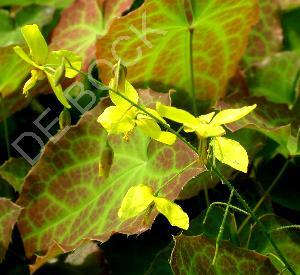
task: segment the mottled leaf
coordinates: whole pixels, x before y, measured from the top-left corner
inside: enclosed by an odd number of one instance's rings
[[[131,6],[133,0],[76,0],[71,6],[63,11],[60,22],[54,30],[52,38],[51,47],[53,49],[63,49],[70,50],[82,56],[84,60],[83,70],[87,71],[89,64],[95,57],[95,47],[96,37],[105,34],[114,17],[118,17]]]
[[[5,198],[0,198],[0,263],[4,257],[9,244],[11,239],[11,233],[21,211],[20,207],[9,200]]]
[[[260,61],[264,58],[271,55],[271,54],[279,52],[282,46],[283,37],[280,19],[280,11],[279,0],[259,0],[260,12],[260,20],[258,24],[254,27],[250,34],[249,39],[248,46],[243,60],[246,66],[251,66],[252,64]]]
[[[284,254],[289,263],[298,275],[300,271],[300,237],[298,233],[295,229],[283,230],[275,230],[282,226],[290,226],[291,224],[287,221],[273,214],[263,216],[261,219],[265,226],[271,233],[272,238],[276,243],[279,248]],[[255,249],[261,253],[266,255],[270,253],[276,254],[273,247],[266,238],[262,231],[259,225],[255,224],[252,231],[250,242],[250,249]],[[278,270],[283,270],[284,268],[278,260],[272,257],[270,257],[274,266],[276,266]],[[290,274],[287,270],[281,274]]]
[[[259,274],[263,275],[270,274],[270,275],[277,274],[277,271],[268,258],[260,254],[250,250],[239,248],[226,241],[221,242],[218,255],[215,266],[211,265],[215,250],[215,241],[206,238],[202,236],[187,236],[181,235],[175,238],[175,246],[172,254],[171,263],[173,271],[176,275],[182,274],[186,275],[191,274],[205,275],[216,274]]]
[[[298,82],[300,78],[300,54],[296,52],[282,52],[267,58],[257,65],[249,72],[248,81],[250,93],[255,96],[263,96],[271,102],[286,104],[291,106],[295,103],[298,97],[300,88],[300,83]]]
[[[253,98],[241,99],[232,97],[229,101],[229,99],[218,104],[218,108],[223,109],[243,106],[246,104],[251,104],[255,103],[259,106],[254,111],[244,118],[236,122],[226,125],[228,129],[234,132],[244,127],[251,128],[257,130],[276,142],[281,146],[277,150],[285,156],[294,156],[300,154],[300,148],[299,144],[300,140],[299,129],[300,124],[299,105],[300,103],[294,106],[293,110],[289,110],[286,105],[275,104],[267,101],[262,98]]]
[[[101,79],[107,84],[110,78],[110,64],[114,64],[119,57],[128,67],[128,80],[144,87],[158,87],[164,91],[173,88],[179,91],[185,91],[193,98],[195,92],[198,98],[207,99],[213,99],[223,95],[229,78],[234,74],[237,64],[243,53],[246,46],[248,34],[251,28],[258,21],[258,6],[255,0],[244,0],[224,1],[216,0],[202,1],[162,0],[146,0],[141,7],[125,16],[115,20],[112,24],[108,34],[97,40],[97,58]],[[192,11],[188,6],[192,3]]]
[[[197,162],[197,155],[181,142],[177,141],[172,147],[152,141],[136,130],[130,137],[128,142],[124,141],[121,136],[110,136],[108,141],[113,151],[113,160],[108,179],[99,176],[99,165],[102,159],[102,153],[107,147],[107,133],[96,121],[103,108],[99,106],[83,116],[77,126],[73,126],[55,145],[50,141],[46,146],[44,152],[39,161],[31,170],[27,177],[21,194],[18,203],[26,208],[20,218],[19,227],[24,243],[27,256],[31,255],[36,251],[45,252],[54,241],[67,251],[76,247],[85,239],[107,240],[113,232],[118,232],[129,234],[134,234],[142,232],[149,228],[157,212],[152,212],[149,218],[150,224],[146,224],[143,218],[134,218],[124,222],[118,218],[117,214],[123,199],[129,188],[137,184],[142,183],[150,186],[156,191],[165,184],[159,195],[172,200],[176,199],[183,186],[192,178],[204,170]]]
[[[11,158],[3,164],[0,168],[0,176],[13,186],[14,189],[19,192],[21,190],[25,177],[29,171],[31,167],[31,166],[25,159],[21,158]]]

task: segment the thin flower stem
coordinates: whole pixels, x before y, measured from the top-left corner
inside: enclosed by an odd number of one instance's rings
[[[219,170],[219,169],[213,166],[212,165],[212,169],[215,173],[222,181],[222,182],[226,184],[229,189],[234,191],[236,197],[246,210],[248,212],[249,212],[252,218],[262,229],[262,231],[267,238],[270,243],[273,247],[281,261],[283,262],[291,274],[296,275],[295,271],[293,269],[288,262],[285,257],[280,250],[268,231],[264,225],[258,218],[255,213],[250,207],[246,201],[243,198],[235,189],[232,185],[223,175]]]
[[[219,249],[219,247],[221,240],[224,231],[225,225],[229,211],[229,208],[234,194],[234,190],[231,190],[231,191],[227,204],[223,218],[218,235],[216,240],[216,244],[214,257],[212,262],[212,266],[214,266],[216,261]]]
[[[290,225],[286,226],[283,226],[276,228],[270,230],[270,232],[275,232],[284,230],[295,229],[300,230],[300,225]]]
[[[246,210],[248,212],[249,212],[253,220],[261,227],[263,232],[284,264],[291,274],[296,275],[295,271],[293,269],[288,262],[274,241],[264,225],[257,217],[248,204],[243,198],[236,190],[234,187],[224,176],[219,169],[211,164],[211,169],[217,176],[234,194]],[[103,88],[103,89],[110,90],[129,102],[134,106],[142,111],[150,117],[154,119],[160,123],[163,127],[175,135],[190,148],[196,153],[198,154],[198,150],[194,146],[188,142],[180,135],[167,124],[162,121],[137,104],[133,102],[125,96],[119,92],[111,88],[106,86],[99,81],[93,78],[93,81]],[[88,78],[88,74],[82,72],[73,67],[71,63],[66,59],[72,69],[76,71],[82,75]]]
[[[282,176],[288,166],[289,162],[288,160],[287,160],[276,177],[260,199],[257,203],[253,209],[253,212],[256,212],[262,204],[274,187]],[[240,234],[242,230],[249,221],[251,217],[247,217],[242,223],[238,229],[237,233]]]
[[[204,225],[210,212],[213,207],[219,205],[223,206],[227,206],[228,204],[229,203],[219,202],[215,202],[211,203],[206,212],[205,218],[204,218],[203,223]],[[240,212],[243,214],[247,215],[248,217],[249,213],[233,205],[229,205],[229,208],[235,211]]]

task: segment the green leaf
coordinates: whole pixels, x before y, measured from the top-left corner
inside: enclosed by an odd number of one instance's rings
[[[226,164],[236,169],[245,173],[247,173],[248,165],[249,161],[247,152],[242,145],[238,142],[227,138],[221,137],[217,137],[212,140],[213,152],[214,156],[221,162]]]
[[[33,4],[41,4],[41,1],[39,0],[1,0],[0,5],[1,6],[10,6],[14,5],[19,6],[25,6]],[[71,4],[74,0],[63,0],[65,1],[57,0],[43,0],[42,4],[52,6],[58,8],[64,8]]]
[[[16,191],[20,192],[22,188],[24,181],[25,177],[31,168],[31,166],[25,159],[21,158],[11,158],[3,164],[0,168],[0,176],[8,182]]]
[[[100,70],[100,77],[105,83],[109,83],[110,75],[107,64],[116,62],[117,57],[128,64],[128,79],[131,83],[146,87],[152,87],[164,91],[168,89],[174,89],[188,93],[189,98],[193,98],[195,93],[197,98],[204,99],[215,99],[223,95],[229,78],[234,75],[239,61],[245,50],[250,29],[258,21],[258,5],[256,0],[250,0],[218,1],[214,0],[204,1],[192,1],[193,5],[192,11],[188,8],[190,1],[176,0],[172,1],[164,0],[147,0],[141,7],[123,17],[117,19],[112,23],[109,33],[97,40],[97,57]]]
[[[148,229],[156,215],[156,211],[150,213],[149,224],[145,224],[142,217],[123,222],[117,215],[123,199],[129,189],[138,183],[142,183],[156,190],[164,185],[160,195],[170,200],[176,199],[182,188],[190,179],[205,170],[204,166],[199,166],[196,154],[183,143],[178,141],[171,147],[151,140],[139,131],[134,131],[128,141],[124,141],[121,136],[110,136],[108,141],[113,153],[113,159],[108,178],[99,176],[99,164],[101,164],[103,151],[107,151],[107,132],[97,123],[97,118],[104,108],[101,104],[96,108],[85,114],[76,126],[72,126],[66,134],[55,143],[49,142],[46,146],[43,154],[38,162],[31,170],[26,179],[22,192],[18,201],[25,208],[21,215],[19,227],[24,243],[26,255],[31,255],[36,251],[46,251],[54,240],[68,251],[78,246],[84,238],[105,241],[115,232],[130,234],[140,233]]]
[[[158,211],[166,217],[172,226],[176,226],[185,230],[189,229],[189,219],[188,215],[184,212],[180,206],[174,203],[167,199],[159,197],[155,198],[154,199],[155,205]]]
[[[271,236],[279,248],[284,254],[287,257],[288,261],[296,273],[297,275],[300,271],[300,264],[299,260],[300,250],[300,238],[298,233],[292,229],[279,231],[273,230],[283,226],[289,226],[291,225],[288,221],[273,214],[262,216],[261,220],[264,224],[267,229],[271,231]],[[249,242],[250,246],[248,247],[251,249],[255,249],[261,253],[266,255],[270,253],[276,254],[274,249],[266,238],[264,234],[262,234],[260,226],[255,224],[252,229],[251,238]],[[275,267],[279,270],[283,270],[284,268],[278,260],[270,256],[270,258]],[[287,271],[282,274],[288,274]]]
[[[250,93],[255,96],[263,96],[270,101],[276,103],[288,104],[289,106],[293,106],[298,98],[300,87],[299,83],[300,75],[300,53],[294,52],[282,52],[280,53],[269,57],[255,67],[249,72],[248,81]]]
[[[55,10],[51,7],[45,6],[32,5],[30,6],[21,8],[14,12],[9,13],[7,10],[0,10],[0,23],[1,21],[0,30],[0,46],[3,47],[15,44],[23,44],[24,40],[20,28],[25,25],[32,24],[37,24],[41,28],[47,24],[51,22]]]
[[[118,215],[121,219],[126,220],[135,217],[139,215],[147,209],[149,205],[153,202],[154,198],[153,191],[151,187],[141,184],[140,184],[130,188],[126,194],[122,202],[122,204],[118,212]]]
[[[0,262],[2,261],[4,257],[9,244],[10,243],[12,231],[15,224],[19,216],[21,211],[21,207],[20,207],[9,200],[5,198],[0,198],[0,251]]]
[[[48,56],[48,46],[43,36],[40,31],[38,26],[35,24],[31,24],[33,25],[26,25],[21,28],[21,31],[28,46],[30,50],[30,54],[35,62],[39,65],[43,65],[46,61]]]
[[[12,46],[0,48],[0,72],[1,70],[0,79],[0,93],[2,97],[6,97],[13,93],[22,83],[26,77],[29,72],[30,65],[26,63],[21,59],[19,57],[14,51]]]
[[[252,274],[270,275],[277,274],[277,271],[268,258],[260,254],[253,251],[237,247],[226,241],[220,243],[219,251],[215,266],[211,265],[215,250],[215,241],[206,238],[202,236],[187,236],[181,235],[175,238],[175,245],[171,259],[171,264],[173,272],[178,275],[195,274],[214,274],[218,275],[231,274],[246,274],[250,272]]]
[[[113,19],[119,16],[131,6],[133,0],[77,0],[68,8],[62,12],[60,21],[54,30],[52,38],[51,47],[53,49],[66,49],[75,52],[83,58],[83,70],[87,71],[90,63],[95,57],[95,47],[96,37],[106,33]]]
[[[203,211],[200,215],[191,221],[189,230],[185,232],[186,235],[191,236],[203,235],[203,236],[213,240],[217,238],[223,218],[225,211],[225,206],[221,207],[220,205],[215,205],[210,211],[206,218],[205,223],[203,223],[205,217],[207,212],[207,209]],[[226,219],[222,236],[222,240],[227,240],[234,244],[238,246],[240,245],[238,236],[237,231],[237,226],[235,217],[232,210],[230,210]]]
[[[280,51],[283,45],[283,33],[281,25],[281,18],[279,0],[259,0],[260,11],[259,13],[260,17],[260,21],[256,25],[251,32],[249,38],[248,46],[243,59],[245,65],[248,67],[258,62],[261,62],[264,58],[269,56]]]

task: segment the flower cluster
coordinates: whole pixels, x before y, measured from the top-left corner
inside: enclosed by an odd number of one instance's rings
[[[31,89],[36,85],[37,81],[47,78],[57,98],[65,107],[69,108],[71,107],[64,95],[60,82],[63,77],[73,78],[77,75],[82,63],[81,57],[67,50],[49,51],[47,44],[37,25],[33,24],[34,25],[26,25],[21,28],[21,31],[29,49],[29,55],[19,46],[14,47],[15,52],[26,62],[31,65],[31,77],[25,84],[23,88],[23,93],[27,96],[30,89]]]

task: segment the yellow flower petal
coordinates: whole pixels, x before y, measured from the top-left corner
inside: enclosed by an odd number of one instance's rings
[[[227,138],[221,137],[216,137],[215,139],[211,141],[212,143],[213,151],[214,155],[219,161],[228,165],[236,169],[245,173],[247,173],[248,163],[248,155],[246,151],[242,145],[238,142]]]
[[[13,48],[16,53],[26,62],[31,65],[38,68],[40,66],[36,64],[24,51],[20,46],[16,46]]]
[[[211,113],[204,115],[202,115],[198,117],[198,121],[201,123],[205,123],[208,124],[210,123],[212,119],[215,114],[215,112],[211,112]]]
[[[113,106],[106,108],[103,113],[99,116],[97,121],[106,129],[109,134],[115,134],[126,133],[132,130],[135,126],[135,109],[132,108],[128,109],[124,109],[117,106]]]
[[[246,106],[241,108],[235,109],[229,109],[222,111],[221,111],[212,119],[211,124],[216,125],[220,125],[230,123],[238,120],[245,116],[251,112],[255,109],[257,105],[255,104],[251,106]]]
[[[195,117],[188,112],[177,108],[164,105],[157,101],[156,108],[157,111],[160,115],[161,116],[185,125],[187,127],[192,129],[196,128],[199,124],[199,122],[196,117]]]
[[[166,217],[172,226],[176,226],[185,230],[189,229],[189,219],[188,215],[184,212],[180,206],[168,200],[168,199],[156,197],[157,198],[154,198],[155,205],[158,211]]]
[[[30,54],[35,62],[39,65],[43,65],[46,62],[48,54],[48,47],[46,42],[37,25],[33,24],[34,25],[26,25],[21,28],[21,31],[26,42],[30,50]]]
[[[219,136],[223,135],[226,133],[224,128],[222,126],[218,126],[207,124],[199,124],[199,125],[195,130],[196,133],[199,137],[204,138]],[[189,129],[183,129],[187,132],[189,132]]]
[[[125,96],[125,97],[129,99],[134,103],[138,103],[138,101],[139,97],[137,92],[133,86],[126,80],[125,81],[125,88],[124,92],[120,91],[117,91],[121,93]],[[131,106],[131,103],[121,97],[114,92],[113,91],[109,91],[109,94],[112,101],[115,105],[121,107],[126,108],[129,106]],[[115,79],[113,78],[110,82],[109,87],[113,88],[115,85],[114,86]]]
[[[124,219],[124,220],[135,217],[147,209],[149,205],[153,202],[154,199],[153,192],[152,188],[142,184],[140,184],[130,188],[123,199],[121,206],[118,212],[118,217]]]
[[[45,74],[41,71],[33,70],[31,70],[31,78],[24,84],[23,91],[23,95],[24,93],[26,97],[28,95],[28,91],[33,88],[38,80],[41,80],[45,78]]]
[[[142,130],[144,134],[152,138],[153,139],[166,144],[168,145],[172,145],[176,140],[176,136],[174,134],[167,132],[163,132],[157,123],[152,119],[138,119],[136,122],[137,126]]]

